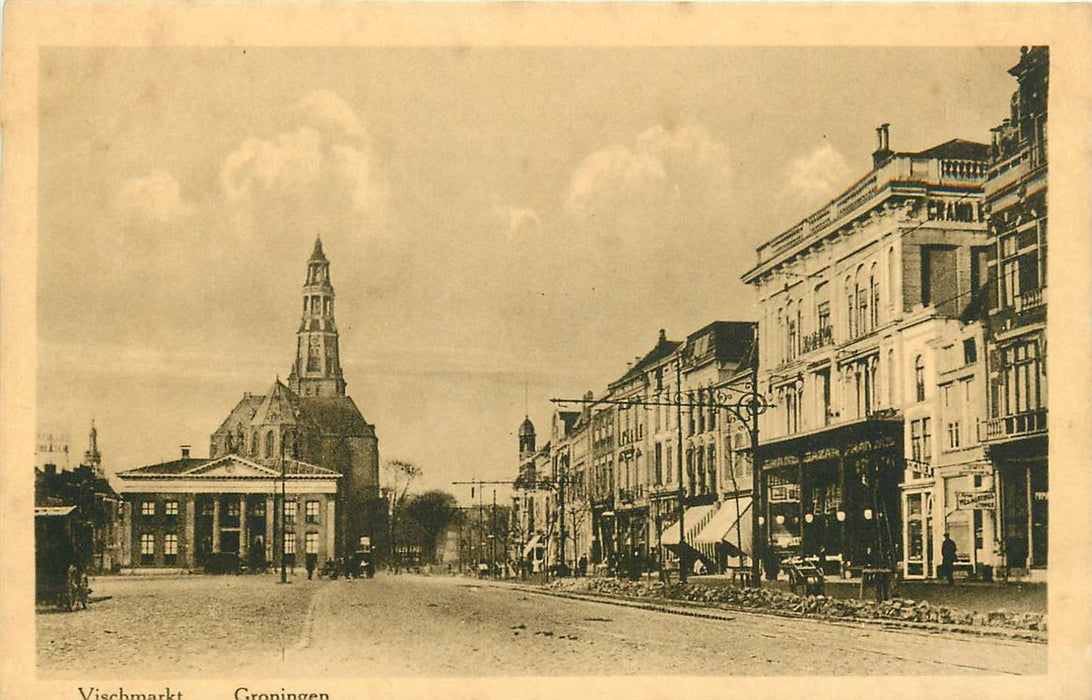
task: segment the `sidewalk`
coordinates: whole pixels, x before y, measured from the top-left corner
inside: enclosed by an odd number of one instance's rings
[[[1015,613],[1038,613],[1043,614],[1047,612],[1047,583],[1000,583],[958,582],[951,586],[937,581],[901,581],[896,595],[903,599],[928,602],[937,606],[944,606],[978,612],[1004,610]],[[855,599],[860,597],[860,581],[827,578],[825,582],[825,595],[832,598]],[[725,575],[690,576],[689,582],[712,587],[732,586],[731,579]],[[761,587],[788,592],[788,581],[780,580],[775,582],[763,581]]]

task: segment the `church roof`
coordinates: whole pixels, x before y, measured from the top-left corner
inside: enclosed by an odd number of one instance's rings
[[[218,434],[227,431],[233,431],[241,424],[246,424],[250,422],[266,398],[264,395],[255,395],[247,393],[233,409],[229,415],[216,430],[213,434]]]
[[[251,422],[255,425],[288,424],[294,424],[298,422],[300,397],[278,379],[255,412]]]
[[[373,429],[362,415],[352,398],[347,396],[332,396],[330,397],[298,397],[301,418],[311,423],[323,433],[350,436],[372,435]]]
[[[321,239],[320,237],[316,237],[315,245],[309,261],[315,261],[328,262],[323,250]]]
[[[533,424],[530,420],[529,417],[525,417],[524,421],[520,425],[518,434],[521,436],[527,436],[535,434],[535,429]]]

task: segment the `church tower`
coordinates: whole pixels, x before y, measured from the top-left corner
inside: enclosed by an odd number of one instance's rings
[[[102,459],[101,454],[98,448],[97,435],[97,429],[92,418],[89,436],[89,448],[84,454],[83,464],[91,467],[94,476],[103,477],[102,466]]]
[[[324,254],[320,238],[316,238],[314,249],[307,266],[307,278],[302,290],[303,302],[303,311],[301,323],[297,336],[297,353],[288,381],[288,386],[300,396],[345,396],[346,386],[340,365],[338,347],[338,334],[334,320],[334,293],[329,274],[329,262]]]

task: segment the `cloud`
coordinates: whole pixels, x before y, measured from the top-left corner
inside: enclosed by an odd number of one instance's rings
[[[851,174],[851,170],[845,157],[829,143],[823,143],[809,153],[798,157],[788,164],[786,173],[787,181],[785,192],[786,196],[806,206],[817,206],[830,199],[844,188]]]
[[[179,183],[170,173],[164,170],[156,170],[144,176],[131,178],[125,181],[120,188],[115,201],[116,206],[122,217],[131,221],[165,223],[185,216],[191,212],[192,207],[182,196]]]
[[[507,233],[511,236],[515,236],[539,231],[543,224],[541,217],[533,208],[512,206],[501,203],[498,195],[493,195],[494,204],[492,210],[492,215],[502,223],[506,228]]]
[[[631,239],[677,220],[679,211],[700,209],[714,216],[721,214],[724,204],[730,200],[730,183],[733,173],[727,147],[700,125],[685,125],[671,129],[658,125],[641,132],[631,144],[612,144],[590,154],[581,161],[570,177],[564,203],[564,211],[577,225],[591,225],[612,240]]]
[[[368,132],[364,123],[350,106],[335,93],[328,91],[316,91],[304,97],[295,107],[295,111],[315,123],[334,127],[343,134],[355,138],[363,139],[367,137]]]

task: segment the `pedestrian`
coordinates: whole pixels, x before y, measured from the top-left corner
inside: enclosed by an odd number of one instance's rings
[[[588,560],[586,555],[581,555],[578,561],[578,577],[585,577],[587,574]]]
[[[949,585],[954,585],[954,567],[957,557],[957,548],[955,543],[950,537],[949,533],[945,532],[941,550],[943,574],[947,579]]]
[[[317,553],[306,553],[305,560],[308,580],[312,580],[314,572],[317,566]]]

